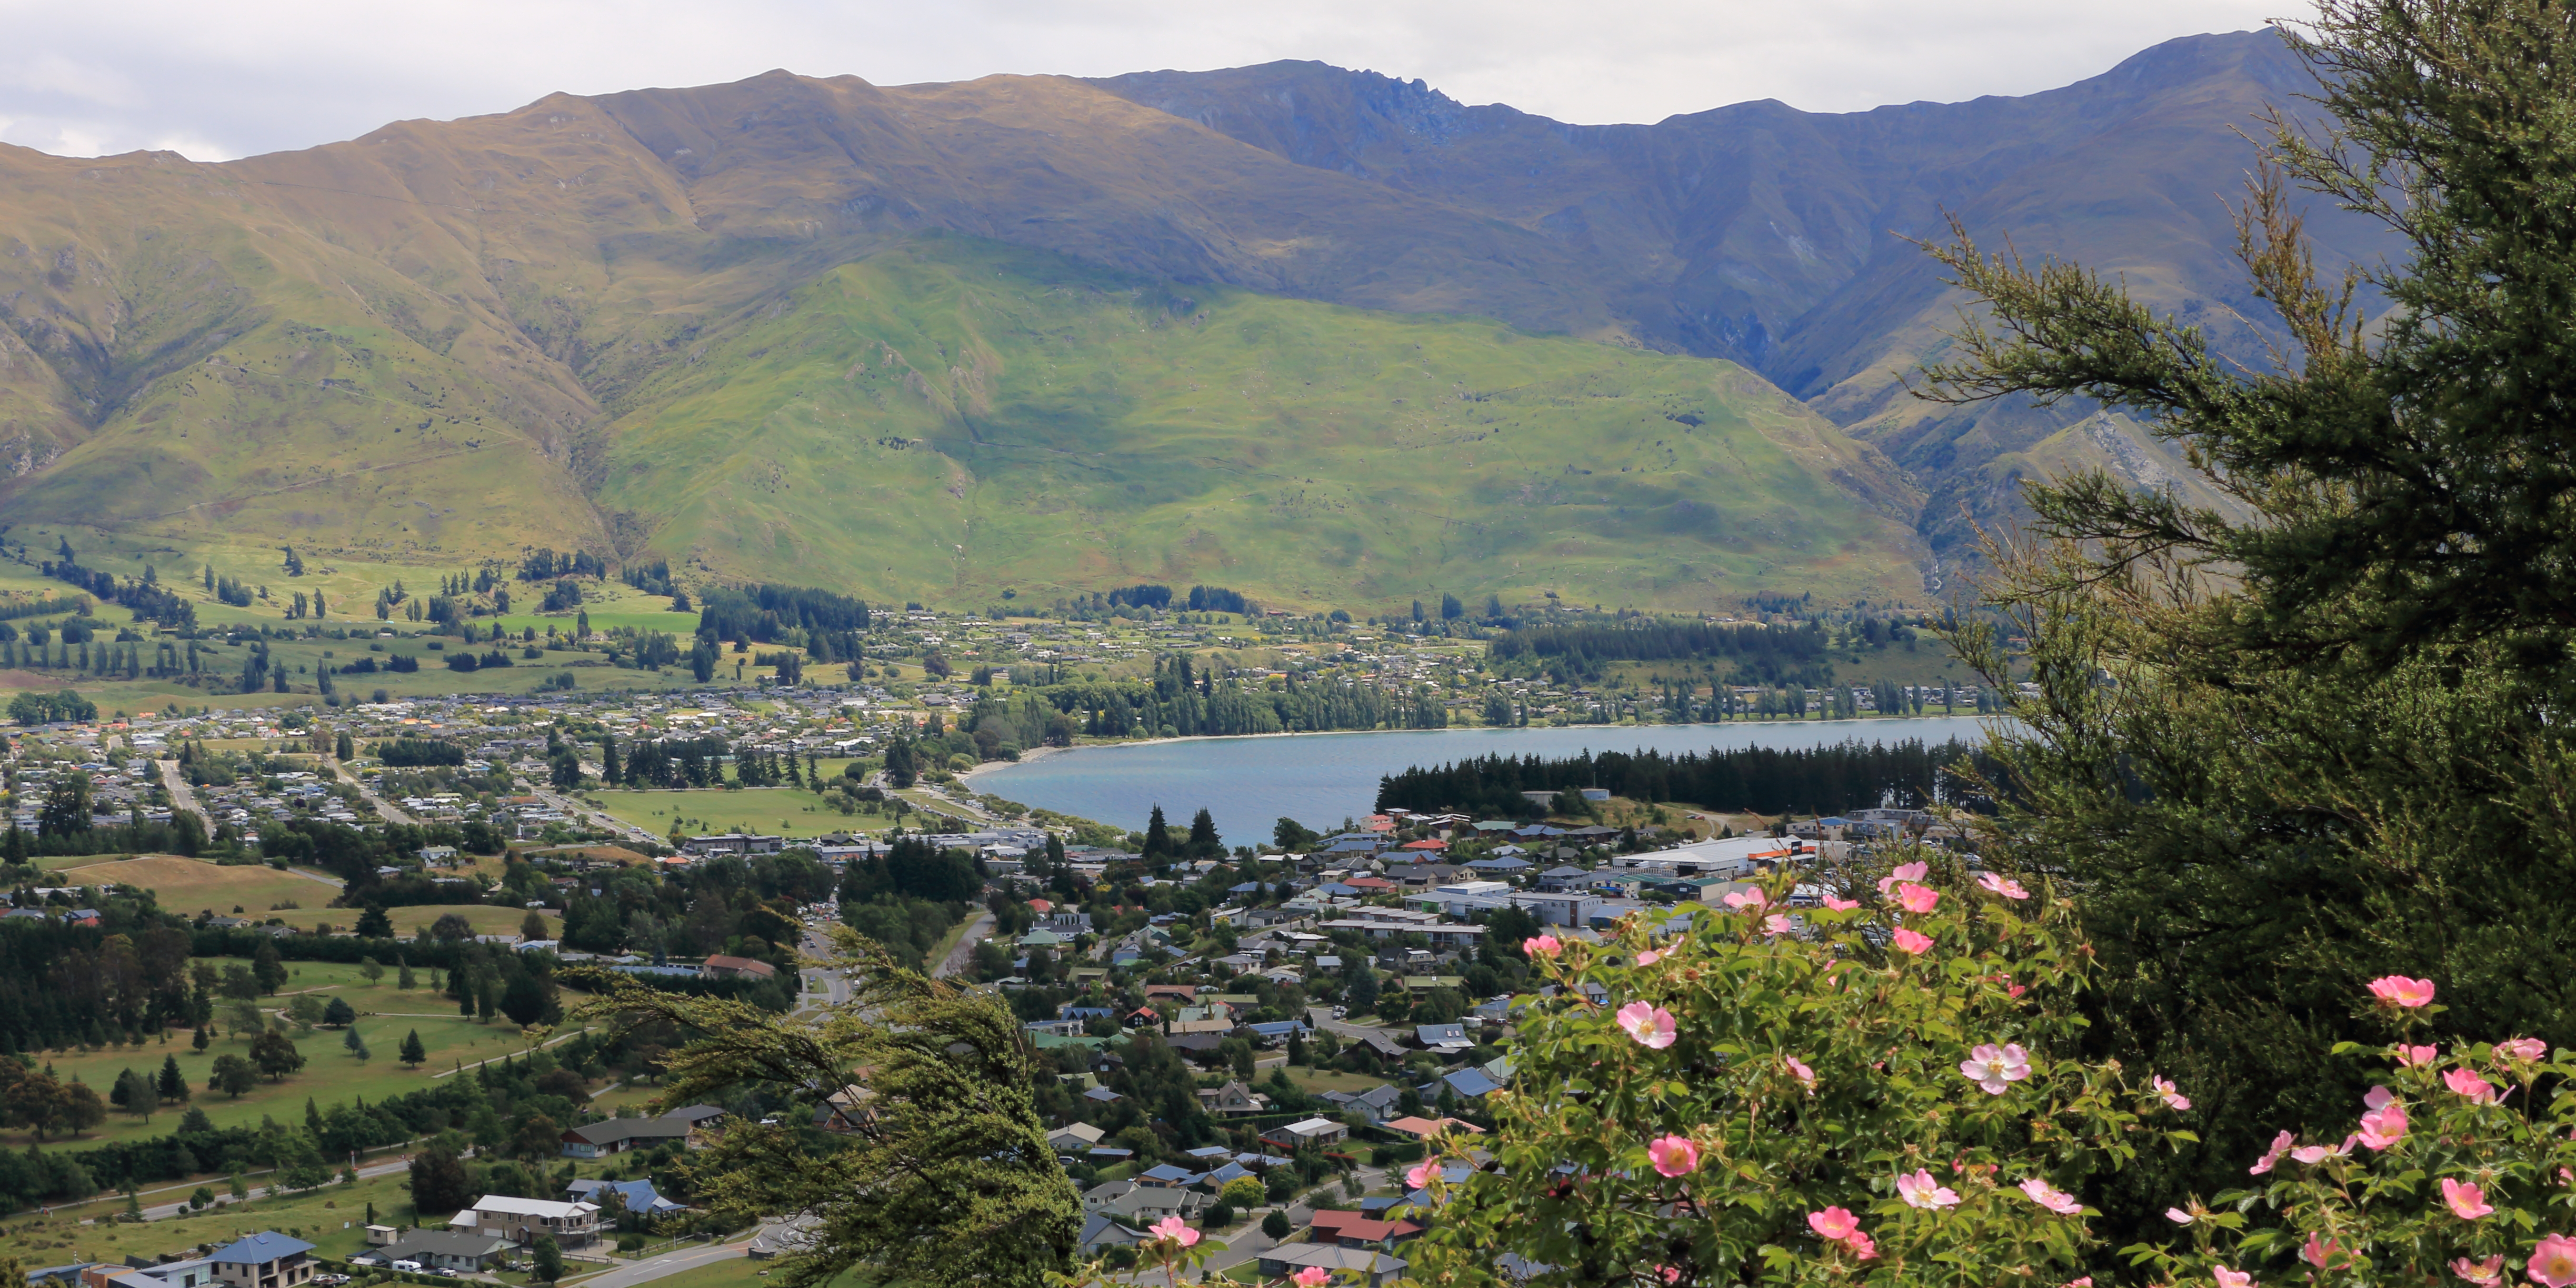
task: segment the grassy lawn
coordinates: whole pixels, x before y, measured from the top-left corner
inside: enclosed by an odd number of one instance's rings
[[[219,1054],[246,1054],[249,1040],[226,1033],[202,1052],[193,1051],[186,1031],[173,1032],[170,1041],[87,1052],[56,1052],[36,1056],[63,1078],[77,1077],[103,1092],[124,1068],[156,1073],[166,1056],[174,1056],[194,1091],[191,1102],[219,1126],[254,1125],[264,1116],[299,1121],[307,1097],[326,1107],[357,1095],[373,1100],[423,1087],[453,1067],[524,1051],[528,1044],[505,1019],[487,1025],[462,1018],[448,999],[423,987],[408,992],[395,988],[392,973],[371,989],[360,980],[355,966],[290,962],[293,975],[279,998],[262,998],[263,1007],[282,1007],[285,996],[305,989],[345,997],[362,1015],[356,1026],[374,1057],[361,1063],[344,1048],[344,1030],[321,1028],[294,1037],[307,1062],[302,1070],[278,1082],[263,1081],[238,1099],[205,1089],[213,1061]],[[118,1112],[76,1142],[57,1137],[48,1144],[81,1145],[168,1133],[185,1107],[173,1105],[146,1121]],[[395,1056],[403,1036],[417,1030],[428,1057],[420,1070],[407,1069]],[[0,1132],[0,1145],[16,1148],[35,1143],[30,1132]],[[217,1029],[227,1028],[219,1011]]]
[[[198,912],[263,914],[289,902],[301,909],[318,909],[338,896],[336,887],[262,865],[224,866],[176,856],[151,856],[63,869],[65,879],[84,885],[116,884],[153,890],[165,910],[193,916]],[[343,911],[339,920],[353,923],[355,912]]]
[[[268,1228],[314,1243],[322,1256],[339,1259],[363,1249],[367,1205],[373,1202],[379,1222],[399,1224],[413,1219],[403,1173],[398,1172],[345,1186],[334,1184],[297,1195],[254,1199],[245,1204],[220,1206],[198,1215],[144,1223],[76,1224],[84,1216],[104,1216],[124,1210],[122,1196],[107,1196],[76,1209],[58,1209],[50,1219],[32,1220],[0,1231],[0,1257],[16,1257],[26,1267],[61,1264],[74,1260],[120,1260],[131,1254],[148,1258],[205,1243],[219,1244]],[[160,1204],[186,1196],[186,1191],[149,1197],[147,1204]],[[243,1181],[258,1193],[263,1177],[246,1175]],[[220,1196],[228,1187],[219,1177],[209,1185]]]
[[[1385,1079],[1337,1070],[1320,1070],[1290,1065],[1287,1069],[1290,1081],[1313,1095],[1328,1091],[1340,1091],[1350,1093],[1364,1092],[1383,1084]]]
[[[713,790],[637,791],[602,790],[585,794],[584,798],[618,819],[657,834],[668,835],[675,818],[687,819],[691,833],[738,831],[797,837],[812,837],[839,831],[883,831],[894,824],[892,815],[859,813],[846,816],[822,804],[819,795],[791,788],[752,788],[731,791]]]
[[[129,859],[82,858],[46,861],[68,865],[56,868],[67,881],[88,885],[113,883],[154,890],[162,909],[191,917],[200,912],[246,915],[263,922],[274,917],[301,930],[325,923],[344,931],[356,924],[358,909],[328,907],[340,892],[331,884],[260,865],[223,866],[175,856],[147,856]],[[528,910],[494,905],[423,905],[386,910],[398,936],[410,937],[450,913],[464,917],[478,934],[518,934]],[[560,917],[542,913],[550,936],[560,930]]]

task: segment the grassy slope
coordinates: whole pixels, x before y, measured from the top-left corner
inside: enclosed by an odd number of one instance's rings
[[[1551,589],[1580,602],[1709,607],[1767,587],[1886,601],[1920,597],[1905,517],[1915,499],[1875,455],[1733,365],[1522,334],[1483,319],[1377,314],[1209,288],[1181,290],[987,242],[923,238],[841,267],[707,346],[702,359],[640,390],[619,421],[603,497],[612,506],[667,517],[652,545],[670,558],[792,581],[835,567],[868,595],[982,602],[1006,587],[1043,597],[1134,580],[1224,584],[1289,604],[1382,603],[1447,592],[1525,599]]]
[[[274,1013],[300,991],[345,997],[362,1016],[357,1025],[374,1058],[361,1063],[344,1049],[344,1030],[321,1028],[294,1037],[307,1062],[303,1070],[278,1082],[262,1079],[254,1090],[237,1099],[205,1089],[215,1056],[247,1053],[249,1039],[233,1036],[220,1009],[215,1026],[226,1033],[202,1053],[191,1050],[186,1030],[174,1030],[171,1041],[87,1052],[50,1052],[39,1056],[62,1078],[78,1077],[104,1093],[124,1068],[156,1074],[166,1056],[174,1056],[194,1089],[191,1102],[219,1126],[256,1125],[263,1116],[299,1121],[307,1097],[326,1107],[357,1095],[372,1100],[429,1085],[442,1071],[523,1050],[527,1044],[506,1020],[484,1024],[457,1016],[454,1002],[428,990],[425,969],[416,990],[399,990],[392,970],[375,986],[365,985],[355,966],[310,962],[288,963],[293,976],[276,997],[263,997],[260,1004]],[[144,1120],[118,1111],[73,1145],[164,1134],[175,1127],[177,1108]],[[404,1034],[418,1031],[429,1058],[419,1070],[407,1069],[396,1057]],[[29,1132],[0,1132],[0,1144],[19,1148],[34,1141]]]

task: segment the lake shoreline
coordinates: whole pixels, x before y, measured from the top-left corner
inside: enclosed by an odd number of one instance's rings
[[[1594,729],[1609,731],[1758,728],[1821,728],[1827,726],[1890,725],[1977,718],[1974,713],[1966,716],[1870,716],[1836,721],[1814,720],[1736,720],[1685,724],[1609,725],[1454,726],[1440,729],[1399,729],[1284,731],[1262,734],[1167,737],[1081,744],[1071,747],[1044,746],[1024,751],[1017,761],[983,761],[958,775],[960,783],[971,784],[977,775],[1032,763],[1051,756],[1080,751],[1136,749],[1202,742],[1241,743],[1267,739],[1353,737],[1395,734],[1499,734]]]
[[[1141,739],[1033,750],[1015,762],[989,762],[959,775],[962,789],[1133,830],[1144,827],[1153,809],[1208,809],[1227,833],[1267,833],[1277,818],[1355,819],[1371,811],[1384,779],[1409,767],[1429,768],[1490,755],[1560,758],[1589,753],[1652,751],[1673,755],[1756,747],[1788,749],[1836,745],[1979,738],[1993,717],[1968,715],[1797,721],[1730,721],[1708,724],[1474,726],[1427,730],[1350,730]],[[1129,754],[1067,756],[1062,752],[1115,748]]]

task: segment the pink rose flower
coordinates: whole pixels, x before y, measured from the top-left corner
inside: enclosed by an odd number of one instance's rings
[[[2178,1111],[2188,1111],[2191,1107],[2191,1101],[2179,1093],[2177,1087],[2171,1080],[2158,1076],[2151,1078],[2151,1084],[2155,1093],[2172,1109]]]
[[[1661,1050],[1672,1046],[1677,1039],[1676,1020],[1669,1012],[1639,1000],[1622,1007],[1616,1014],[1617,1023],[1638,1043],[1652,1049]]]
[[[2443,1178],[2439,1183],[2445,1203],[2457,1217],[2465,1221],[2473,1221],[2492,1214],[2495,1209],[2485,1201],[2482,1188],[2476,1185],[2464,1183],[2451,1178]]]
[[[1684,1137],[1668,1134],[1651,1142],[1647,1148],[1648,1157],[1655,1170],[1665,1178],[1676,1178],[1690,1174],[1699,1166],[1699,1154],[1694,1144]]]
[[[2503,1254],[2495,1254],[2482,1261],[2472,1261],[2465,1257],[2456,1258],[2449,1267],[2457,1277],[2480,1288],[2497,1288],[2502,1282]]]
[[[2063,1288],[2094,1288],[2093,1278],[2088,1275],[2068,1282]]]
[[[1855,1232],[1843,1241],[1854,1254],[1856,1260],[1865,1261],[1875,1259],[1877,1255],[1874,1240],[1866,1234]]]
[[[2488,1103],[2496,1100],[2496,1088],[2484,1078],[2466,1069],[2451,1069],[2444,1074],[2444,1081],[2449,1090],[2474,1103]]]
[[[2271,1146],[2249,1170],[2251,1175],[2263,1175],[2271,1172],[2279,1160],[2290,1148],[2294,1140],[2292,1132],[2280,1131]]]
[[[2211,1270],[2219,1288],[2250,1288],[2253,1276],[2249,1273],[2218,1265]]]
[[[1896,947],[1910,954],[1920,955],[1932,947],[1933,943],[1931,938],[1909,928],[1899,928],[1893,932],[1892,938]]]
[[[1181,1248],[1193,1247],[1201,1238],[1201,1232],[1188,1227],[1177,1213],[1148,1228],[1147,1232],[1158,1241],[1173,1241]]]
[[[2027,1053],[2017,1043],[1998,1047],[1992,1044],[1985,1044],[1972,1049],[1971,1059],[1960,1064],[1961,1073],[1991,1095],[2003,1095],[2009,1088],[2010,1083],[2026,1079],[2030,1074]]]
[[[1980,873],[1977,878],[1978,884],[1988,891],[2013,900],[2026,900],[2029,896],[2028,892],[2016,881],[1991,873]]]
[[[1677,1284],[1681,1278],[1682,1272],[1678,1267],[1666,1264],[1659,1266],[1659,1274],[1667,1285]]]
[[[1823,906],[1829,910],[1838,911],[1850,911],[1856,909],[1860,906],[1857,900],[1836,897],[1828,895],[1823,898]]]
[[[1291,1281],[1301,1288],[1320,1288],[1330,1280],[1330,1272],[1319,1266],[1309,1266],[1290,1276]]]
[[[2168,1208],[2165,1213],[2168,1219],[2180,1225],[2190,1225],[2194,1219],[2193,1214],[2178,1208]]]
[[[2527,1262],[2526,1272],[2533,1281],[2547,1288],[2568,1288],[2576,1283],[2576,1239],[2553,1233],[2544,1236],[2537,1244]]]
[[[1428,1187],[1436,1173],[1436,1169],[1432,1161],[1427,1160],[1409,1169],[1406,1174],[1406,1182],[1410,1190],[1421,1190]]]
[[[1555,936],[1543,934],[1535,937],[1526,938],[1522,946],[1527,957],[1550,956],[1557,954],[1562,948],[1561,942]]]
[[[1920,881],[1928,871],[1928,864],[1924,862],[1913,862],[1896,867],[1889,876],[1880,878],[1876,887],[1882,895],[1886,895],[1892,885],[1901,881]]]
[[[1656,950],[1646,950],[1636,954],[1635,965],[1642,968],[1653,965],[1664,956],[1663,952]]]
[[[2375,1110],[2383,1108],[2393,1100],[2393,1093],[2383,1085],[2375,1085],[2363,1096],[2363,1102],[2366,1109]]]
[[[1894,892],[1895,899],[1906,912],[1919,914],[1932,912],[1936,909],[1941,897],[1938,892],[1922,885],[1907,882],[1897,885]]]
[[[1807,1221],[1811,1228],[1819,1237],[1829,1241],[1842,1241],[1859,1232],[1859,1221],[1849,1210],[1836,1206],[1807,1214]]]
[[[2360,1119],[2358,1137],[2361,1144],[2375,1150],[2384,1150],[2407,1136],[2409,1123],[2402,1105],[2393,1102],[2364,1114]]]
[[[1928,1170],[1918,1169],[1914,1174],[1898,1176],[1896,1187],[1900,1196],[1908,1205],[1921,1209],[1940,1210],[1955,1206],[1960,1202],[1960,1197],[1953,1191],[1940,1185]]]
[[[2052,1212],[2062,1215],[2080,1215],[2083,1205],[2070,1194],[2055,1188],[2042,1179],[2034,1178],[2020,1182],[2018,1188],[2035,1203]]]
[[[2418,1067],[2433,1063],[2438,1054],[2437,1049],[2430,1045],[2400,1045],[2397,1049],[2398,1058],[2401,1063],[2410,1067]]]
[[[1798,1080],[1812,1093],[1817,1083],[1817,1076],[1811,1068],[1795,1056],[1784,1056],[1784,1061],[1787,1067]]]
[[[2549,1053],[2547,1043],[2537,1038],[2518,1038],[2496,1043],[2496,1049],[2498,1053],[2512,1059],[2530,1062],[2536,1062],[2547,1058]]]
[[[2358,1136],[2350,1137],[2339,1146],[2328,1146],[2320,1145],[2300,1147],[2291,1151],[2290,1156],[2301,1164],[2314,1165],[2330,1157],[2340,1157],[2347,1156]]]
[[[2315,1233],[2311,1233],[2302,1248],[2300,1255],[2302,1260],[2320,1269],[2326,1269],[2338,1250],[2334,1241],[2323,1239]]]
[[[1776,936],[1789,933],[1792,929],[1791,919],[1786,914],[1771,914],[1764,919],[1764,933],[1769,936]]]
[[[1744,891],[1729,893],[1723,896],[1722,902],[1732,910],[1760,909],[1767,904],[1767,897],[1761,889],[1756,888]]]
[[[2368,986],[2371,993],[2380,1001],[2403,1008],[2419,1008],[2431,1003],[2436,991],[2434,982],[2428,979],[2419,980],[2397,975],[2392,975],[2372,980]]]
[[[2019,999],[2028,991],[2026,986],[2018,983],[2006,983],[2007,997],[2014,999]]]

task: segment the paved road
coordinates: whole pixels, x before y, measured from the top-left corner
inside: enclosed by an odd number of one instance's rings
[[[740,1241],[678,1251],[613,1269],[601,1274],[577,1281],[581,1288],[629,1288],[714,1263],[744,1256],[750,1245],[750,1238],[745,1238]]]
[[[956,975],[964,971],[971,961],[974,948],[994,926],[996,920],[988,909],[980,913],[944,959],[933,967],[933,977],[947,977]]]
[[[382,797],[346,768],[335,755],[324,755],[321,762],[339,779],[355,787],[361,798],[374,806],[380,818],[391,823],[410,825],[418,821]]]
[[[180,763],[173,758],[155,761],[164,787],[172,799],[174,810],[196,814],[204,825],[209,836],[213,834],[214,824],[207,812],[197,800],[192,786],[180,771]]]

